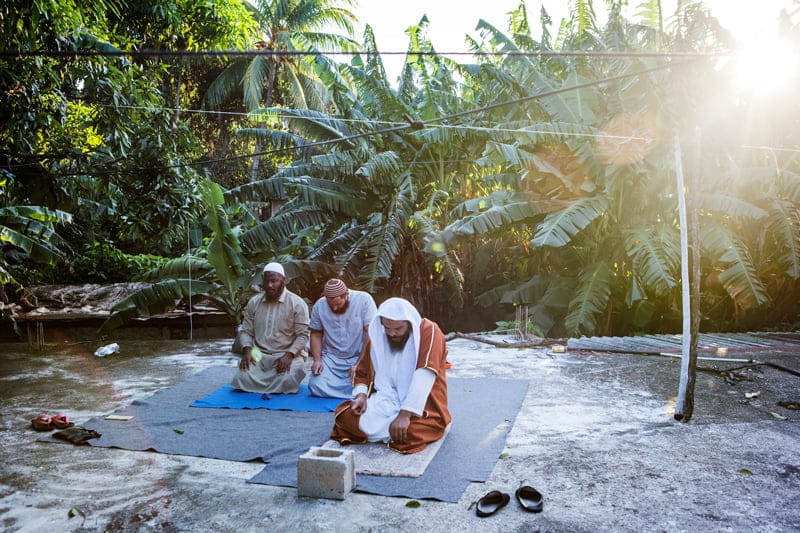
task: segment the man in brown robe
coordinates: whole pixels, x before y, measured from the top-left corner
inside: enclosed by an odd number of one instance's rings
[[[421,317],[415,308],[405,299],[391,298],[379,306],[377,315],[368,328],[369,338],[356,368],[353,383],[353,399],[337,406],[331,438],[343,444],[374,442],[388,442],[389,447],[402,453],[415,453],[424,449],[428,444],[441,438],[451,420],[447,405],[447,387],[445,369],[447,350],[444,336],[437,324]]]

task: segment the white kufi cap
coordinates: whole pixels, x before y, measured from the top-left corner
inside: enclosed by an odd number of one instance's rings
[[[284,267],[279,263],[275,262],[271,262],[266,264],[263,270],[264,273],[270,272],[274,272],[279,274],[285,277]]]

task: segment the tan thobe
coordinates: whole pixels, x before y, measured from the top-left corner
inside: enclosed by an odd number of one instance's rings
[[[231,384],[233,388],[251,392],[274,393],[296,393],[305,376],[305,364],[309,334],[309,314],[307,304],[297,295],[285,289],[277,301],[267,300],[263,292],[251,298],[244,309],[242,325],[240,329],[239,338],[242,347],[258,347],[264,356],[246,371],[239,371],[234,377]],[[274,363],[288,352],[294,355],[290,368],[287,372],[280,374],[274,368]]]

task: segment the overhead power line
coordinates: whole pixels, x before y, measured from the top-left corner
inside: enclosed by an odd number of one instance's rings
[[[637,58],[705,58],[726,57],[736,54],[732,51],[698,52],[672,51],[457,51],[445,52],[420,50],[400,51],[323,51],[277,50],[223,50],[219,51],[205,50],[37,50],[0,50],[0,57],[8,58],[19,57],[49,57],[53,58],[74,57],[127,57],[136,58],[159,57],[253,57],[264,56],[273,57],[334,56],[376,55],[385,56],[399,55],[424,56],[516,57],[557,57]]]
[[[126,169],[126,172],[147,171],[205,165],[216,163],[220,163],[260,156],[291,152],[346,142],[366,137],[395,133],[409,129],[415,130],[422,129],[426,125],[474,114],[507,106],[514,105],[570,91],[613,82],[685,64],[689,61],[672,64],[670,63],[636,71],[548,91],[508,101],[496,103],[465,111],[423,121],[417,121],[409,118],[409,123],[322,141],[318,141],[290,147],[273,149],[235,156],[191,162],[159,167],[152,167],[133,169]],[[65,173],[60,176],[71,176],[82,175],[86,173]],[[95,171],[95,175],[101,174]]]

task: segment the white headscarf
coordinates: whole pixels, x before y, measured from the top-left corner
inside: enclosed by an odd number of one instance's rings
[[[419,313],[409,301],[397,297],[388,299],[379,306],[376,316],[369,325],[368,332],[371,343],[371,356],[375,372],[375,388],[379,390],[386,390],[392,383],[396,384],[400,401],[405,399],[417,364],[420,342],[420,326],[422,319]],[[407,321],[411,324],[411,335],[402,353],[392,353],[386,333],[381,321],[382,317],[392,320]],[[385,369],[392,368],[392,357],[400,358],[397,362],[397,376],[388,376]]]

